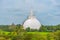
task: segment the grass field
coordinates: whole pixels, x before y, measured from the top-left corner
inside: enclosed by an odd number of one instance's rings
[[[41,34],[45,35],[51,32],[29,32],[27,33],[37,34]]]
[[[44,35],[45,36],[51,32],[29,32],[26,34],[38,34],[42,36]]]
[[[45,36],[51,32],[28,32],[25,34],[34,34],[32,35],[38,34],[42,36],[44,35]],[[0,36],[1,34],[8,35],[9,33],[13,34],[13,32],[8,32],[0,30]]]

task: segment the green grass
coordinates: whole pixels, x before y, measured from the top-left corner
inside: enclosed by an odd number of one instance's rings
[[[51,32],[28,32],[25,34],[34,34],[45,35],[49,34]],[[4,34],[7,35],[11,32],[8,32],[0,30],[0,34]]]
[[[37,34],[46,35],[50,33],[51,32],[26,32],[29,34]]]
[[[28,32],[25,34],[29,35],[28,34],[36,35],[43,36],[47,37],[47,34],[51,33],[49,32]],[[16,31],[14,35],[14,32],[8,32],[0,30],[0,35],[6,35],[17,36],[17,35]]]

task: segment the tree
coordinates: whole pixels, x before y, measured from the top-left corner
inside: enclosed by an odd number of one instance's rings
[[[46,32],[47,30],[46,26],[42,25],[39,30],[41,32]]]
[[[12,33],[12,31],[16,31],[16,26],[13,22],[9,27],[9,29]]]
[[[25,34],[26,33],[23,27],[24,26],[20,26],[17,30],[16,34],[17,32],[17,36],[18,38],[16,39],[24,40]]]
[[[27,33],[28,32],[32,31],[31,30],[30,27],[26,28]]]

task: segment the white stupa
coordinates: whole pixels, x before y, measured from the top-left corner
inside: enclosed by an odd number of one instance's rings
[[[39,29],[41,26],[40,22],[39,22],[33,14],[33,11],[31,9],[30,15],[29,15],[27,20],[25,21],[23,25],[24,29],[28,28],[29,27],[32,29]]]

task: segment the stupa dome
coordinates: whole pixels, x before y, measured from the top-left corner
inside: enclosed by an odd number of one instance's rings
[[[40,22],[39,22],[35,16],[33,14],[33,10],[32,12],[31,10],[30,15],[26,21],[25,21],[23,25],[24,29],[25,29],[29,27],[32,29],[39,29],[41,26]]]

